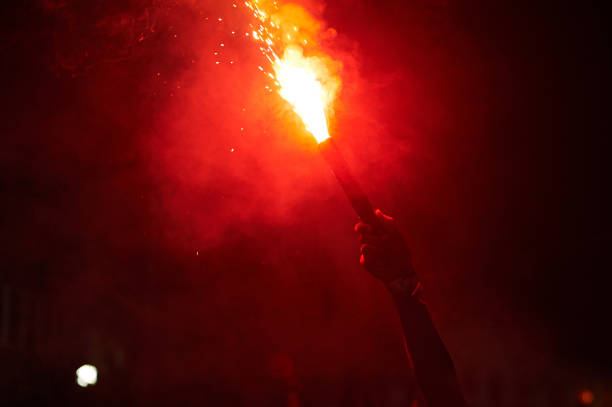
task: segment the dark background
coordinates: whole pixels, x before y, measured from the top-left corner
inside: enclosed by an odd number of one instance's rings
[[[228,33],[248,25],[245,10],[220,1],[44,1],[2,8],[3,145],[0,154],[2,282],[2,394],[8,404],[267,405],[407,405],[415,393],[394,308],[384,288],[358,267],[358,240],[352,231],[356,218],[307,134],[256,68],[263,61],[252,43]],[[606,160],[609,151],[607,35],[603,13],[597,5],[538,2],[340,0],[305,5],[339,34],[322,44],[344,64],[343,84],[331,130],[376,206],[396,217],[412,248],[416,267],[425,285],[432,315],[455,361],[466,394],[475,406],[576,405],[584,388],[595,393],[594,405],[612,405],[608,239],[609,231]],[[74,370],[85,362],[99,367],[98,385],[81,390],[74,381]]]

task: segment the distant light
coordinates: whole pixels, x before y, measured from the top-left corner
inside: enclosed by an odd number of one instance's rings
[[[76,377],[77,377],[76,381],[78,385],[82,387],[86,387],[89,385],[95,385],[97,382],[97,369],[95,366],[88,364],[84,364],[76,370]]]
[[[594,396],[593,392],[587,389],[580,391],[579,397],[579,401],[584,405],[591,405],[593,402],[595,397]]]

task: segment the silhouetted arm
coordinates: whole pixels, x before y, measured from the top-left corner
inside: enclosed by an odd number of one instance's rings
[[[416,376],[428,407],[443,407],[466,406],[459,387],[453,363],[447,350],[436,330],[430,317],[427,307],[416,298],[407,293],[393,295],[403,328],[407,349],[412,359]]]
[[[392,295],[402,324],[407,349],[412,359],[416,376],[428,407],[465,407],[465,403],[459,387],[453,363],[448,352],[434,326],[427,308],[422,299],[420,283],[413,268],[408,247],[395,225],[393,219],[376,210],[376,215],[380,219],[382,230],[374,230],[369,224],[358,223],[355,228],[361,235],[361,256],[360,261],[366,270],[385,283]]]

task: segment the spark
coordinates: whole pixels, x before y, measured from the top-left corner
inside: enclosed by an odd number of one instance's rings
[[[287,33],[288,30],[298,34],[300,30],[298,25],[292,24],[282,16],[269,9],[263,10],[258,0],[245,0],[244,5],[250,10],[258,26],[257,30],[245,33],[246,38],[251,36],[254,41],[266,44],[259,47],[260,52],[271,64],[273,68],[269,72],[260,65],[258,69],[265,75],[271,79],[280,96],[289,103],[302,120],[307,130],[320,142],[328,138],[329,134],[326,113],[331,112],[334,99],[340,85],[339,78],[333,75],[332,70],[326,65],[334,62],[330,58],[312,57],[305,55],[302,46],[308,45],[311,38]],[[272,88],[265,84],[264,89],[271,93]],[[278,10],[278,3],[273,1],[274,9]],[[248,25],[253,28],[253,24]]]

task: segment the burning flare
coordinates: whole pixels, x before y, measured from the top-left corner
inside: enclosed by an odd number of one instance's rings
[[[268,73],[261,67],[258,68],[276,81],[280,96],[290,104],[303,122],[307,130],[314,136],[319,144],[330,137],[328,129],[327,114],[333,114],[333,102],[340,87],[340,78],[333,73],[341,69],[341,64],[322,53],[316,41],[320,34],[322,24],[301,7],[290,3],[279,6],[276,0],[272,2],[253,0],[244,2],[258,21],[258,28],[250,34],[254,40],[262,43],[261,52],[272,64],[274,74]],[[305,56],[306,49],[311,56]]]
[[[304,57],[301,48],[291,46],[286,48],[283,58],[275,61],[273,66],[276,74],[276,78],[280,85],[279,94],[291,104],[294,110],[301,118],[307,130],[312,133],[319,144],[330,136],[329,135],[325,113],[327,94],[323,85],[317,77],[316,71],[308,59]]]

